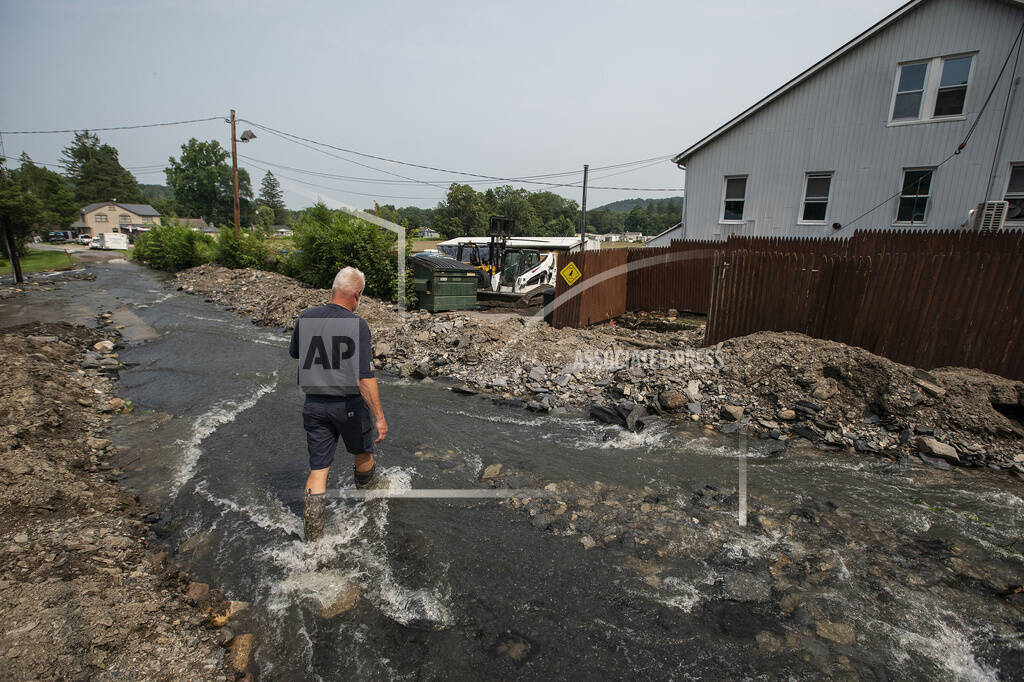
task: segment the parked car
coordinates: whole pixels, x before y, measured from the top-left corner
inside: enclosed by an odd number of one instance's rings
[[[90,239],[88,247],[91,249],[102,249],[100,237],[94,237]]]
[[[52,231],[48,233],[46,241],[57,244],[72,241],[72,233],[68,231]]]
[[[83,245],[89,245],[93,239],[92,235],[87,234],[83,234],[75,239],[75,243]]]

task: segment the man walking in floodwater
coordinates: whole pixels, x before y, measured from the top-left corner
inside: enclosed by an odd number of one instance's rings
[[[306,395],[303,410],[303,425],[306,433],[310,470],[304,493],[304,529],[307,543],[323,537],[326,482],[340,438],[354,458],[354,475],[357,489],[373,488],[376,484],[376,469],[373,454],[374,444],[384,440],[388,429],[380,401],[372,360],[371,334],[367,322],[355,314],[365,283],[364,273],[353,267],[344,267],[333,280],[331,301],[325,305],[306,309],[296,321],[289,349],[290,356],[299,360],[299,383]]]

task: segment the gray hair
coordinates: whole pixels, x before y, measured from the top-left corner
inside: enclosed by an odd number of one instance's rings
[[[334,278],[332,286],[332,292],[353,296],[361,294],[365,285],[365,276],[360,270],[354,267],[348,266],[340,270]]]

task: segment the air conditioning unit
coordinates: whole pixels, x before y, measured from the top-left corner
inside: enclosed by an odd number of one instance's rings
[[[986,232],[992,232],[1000,230],[1004,227],[1009,205],[1007,201],[987,201],[978,205],[973,212],[972,230]]]

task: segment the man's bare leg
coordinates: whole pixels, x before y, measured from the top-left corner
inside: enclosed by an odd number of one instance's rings
[[[329,469],[329,467],[321,469],[311,470],[307,480],[305,490],[313,494],[320,494],[325,492]]]

